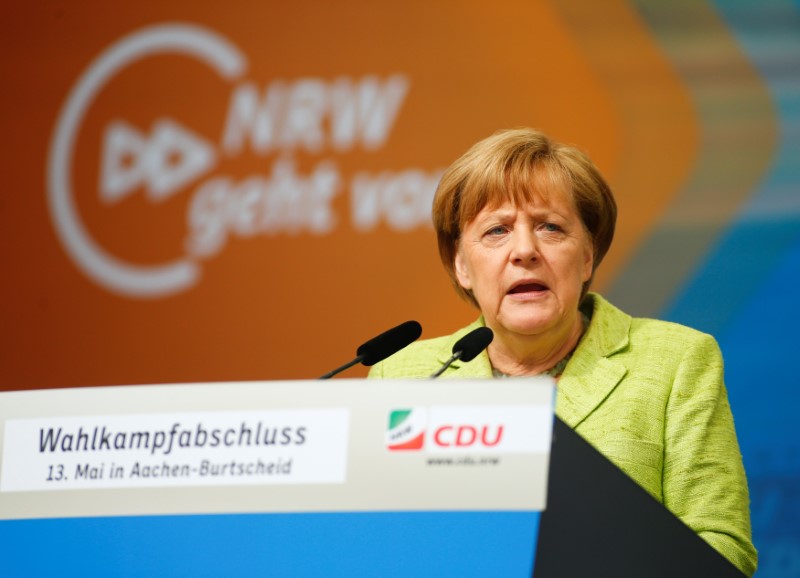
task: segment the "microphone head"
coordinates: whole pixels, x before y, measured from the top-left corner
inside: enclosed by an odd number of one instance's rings
[[[371,339],[360,346],[357,350],[357,356],[363,358],[361,363],[366,366],[370,366],[388,357],[407,346],[420,337],[422,330],[421,325],[416,321],[407,321]]]
[[[480,327],[465,335],[454,344],[452,351],[454,356],[460,353],[459,357],[460,361],[469,362],[482,352],[489,345],[493,339],[493,333],[491,329],[487,327]]]

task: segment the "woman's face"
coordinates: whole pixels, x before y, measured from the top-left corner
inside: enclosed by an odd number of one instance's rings
[[[531,204],[519,207],[508,201],[499,206],[485,206],[463,230],[455,260],[456,276],[461,286],[472,291],[488,326],[498,334],[509,333],[526,336],[566,335],[573,329],[578,319],[578,308],[583,284],[591,278],[593,261],[592,243],[569,195],[562,192],[552,192],[546,201],[536,193]]]

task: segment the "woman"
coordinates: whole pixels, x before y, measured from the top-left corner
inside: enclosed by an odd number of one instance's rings
[[[555,413],[744,572],[753,575],[758,557],[751,541],[747,485],[724,384],[721,354],[714,338],[686,327],[662,321],[632,318],[588,290],[594,273],[610,246],[616,221],[616,204],[609,188],[591,160],[575,148],[555,143],[534,129],[503,130],[473,146],[444,173],[433,202],[433,216],[441,259],[458,292],[480,310],[480,319],[450,336],[418,342],[372,368],[370,378],[428,377],[450,357],[454,342],[481,324],[492,329],[495,337],[488,349],[469,363],[454,363],[443,376],[456,378],[550,375],[559,380]]]

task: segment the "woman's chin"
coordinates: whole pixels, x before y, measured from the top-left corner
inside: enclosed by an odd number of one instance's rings
[[[506,331],[512,334],[523,336],[538,336],[552,330],[555,324],[553,319],[536,317],[534,318],[511,319],[500,322],[501,327]]]

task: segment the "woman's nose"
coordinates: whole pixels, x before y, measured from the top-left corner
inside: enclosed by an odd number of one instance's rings
[[[536,259],[538,255],[538,250],[537,239],[535,235],[532,231],[518,229],[514,231],[511,257],[514,262],[526,262]]]

